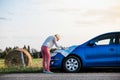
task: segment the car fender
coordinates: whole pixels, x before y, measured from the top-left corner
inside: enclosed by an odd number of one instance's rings
[[[82,66],[85,66],[86,65],[85,58],[85,49],[86,48],[82,47],[79,46],[70,53],[73,55],[77,55],[80,59],[82,63]]]

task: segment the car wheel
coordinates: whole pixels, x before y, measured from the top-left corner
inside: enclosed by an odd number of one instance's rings
[[[81,68],[81,62],[79,58],[75,56],[69,56],[65,58],[63,62],[63,68],[66,72],[75,73],[73,72],[78,72]]]

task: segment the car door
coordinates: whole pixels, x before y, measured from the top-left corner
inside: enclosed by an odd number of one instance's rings
[[[95,67],[106,66],[116,66],[117,63],[116,62],[117,58],[116,60],[117,56],[116,54],[117,50],[115,43],[114,45],[115,41],[115,34],[106,34],[108,35],[103,35],[98,37],[91,41],[91,42],[95,44],[91,46],[88,45],[85,50],[85,54],[86,64],[89,66],[95,66],[93,67],[97,66]]]
[[[120,66],[120,32],[118,35],[117,33],[116,41],[117,53],[117,66]]]

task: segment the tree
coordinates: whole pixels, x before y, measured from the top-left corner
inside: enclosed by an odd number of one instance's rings
[[[5,57],[9,52],[13,50],[11,47],[6,47],[6,49],[2,52],[0,54],[0,58],[5,58]]]
[[[26,45],[24,45],[23,49],[26,49],[27,51]]]
[[[28,44],[28,49],[27,49],[30,54],[30,46]]]

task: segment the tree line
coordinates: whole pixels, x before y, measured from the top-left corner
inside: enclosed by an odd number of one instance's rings
[[[24,49],[26,49],[30,54],[33,58],[42,58],[42,52],[41,51],[37,51],[37,50],[32,48],[28,45],[29,46],[24,45],[23,48]],[[20,47],[15,46],[14,48],[10,47],[6,47],[6,48],[3,52],[1,48],[0,50],[0,58],[5,58],[6,55],[10,53],[9,52],[14,50]],[[52,52],[56,50],[56,48],[53,48],[49,51]]]
[[[30,48],[29,44],[28,46],[24,45],[23,49],[26,49],[30,54],[33,58],[42,58],[42,54],[41,51],[37,51],[36,49]],[[11,48],[13,47],[6,47],[4,51],[1,50],[3,49],[0,49],[0,58],[5,58],[6,55],[10,53],[9,52],[14,50],[18,48],[20,48],[16,46],[16,47]]]

